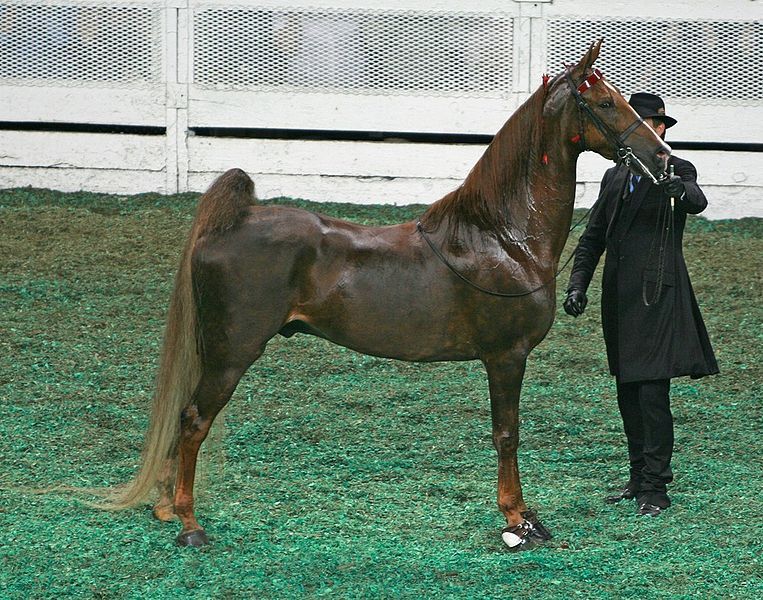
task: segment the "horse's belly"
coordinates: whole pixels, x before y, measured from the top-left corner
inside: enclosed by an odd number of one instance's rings
[[[446,291],[427,284],[431,276],[427,268],[391,268],[384,264],[355,264],[338,271],[317,267],[312,271],[310,284],[302,287],[307,292],[294,307],[289,317],[289,321],[300,321],[316,334],[336,343],[366,354],[415,361],[452,360],[466,360],[477,357],[476,349],[467,318]]]
[[[341,345],[366,354],[410,361],[468,360],[479,358],[485,354],[519,344],[530,349],[542,339],[552,319],[552,315],[545,319],[542,313],[552,312],[554,307],[536,306],[532,299],[494,299],[464,288],[462,282],[453,280],[437,272],[434,277],[425,269],[419,272],[399,271],[389,278],[382,273],[365,272],[361,275],[338,280],[319,302],[303,303],[293,311],[291,318],[305,323],[315,334]]]
[[[295,311],[290,318],[303,322],[311,332],[338,344],[366,354],[411,361],[466,360],[477,357],[477,349],[464,323],[463,331],[458,331],[458,322],[436,313],[422,313],[420,307],[402,299],[381,295],[366,295],[341,301],[329,300],[318,310]]]

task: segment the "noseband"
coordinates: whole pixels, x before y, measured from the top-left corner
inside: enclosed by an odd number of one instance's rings
[[[596,69],[577,87],[572,80],[571,69],[566,69],[565,74],[566,80],[578,108],[579,126],[579,133],[577,137],[583,150],[588,149],[585,142],[583,122],[586,115],[594,125],[608,141],[616,151],[618,162],[623,162],[628,168],[633,163],[657,185],[667,175],[662,173],[658,179],[633,152],[631,147],[626,144],[627,138],[639,127],[645,122],[640,116],[627,128],[620,135],[610,127],[594,112],[582,95],[604,77],[600,69]]]

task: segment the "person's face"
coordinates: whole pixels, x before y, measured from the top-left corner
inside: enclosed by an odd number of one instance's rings
[[[648,118],[644,120],[655,132],[661,139],[665,140],[665,133],[666,129],[665,124],[661,119],[653,118]]]

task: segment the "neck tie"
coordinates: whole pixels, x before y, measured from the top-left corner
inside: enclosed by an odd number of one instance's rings
[[[641,176],[639,175],[632,174],[630,178],[629,189],[630,193],[632,194],[636,185],[639,183]]]

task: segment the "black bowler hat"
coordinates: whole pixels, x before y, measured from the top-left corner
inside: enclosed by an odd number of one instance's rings
[[[642,118],[653,118],[658,119],[664,122],[666,129],[671,127],[677,123],[676,119],[670,117],[665,114],[665,106],[663,100],[658,96],[654,94],[643,92],[631,94],[629,103]]]

